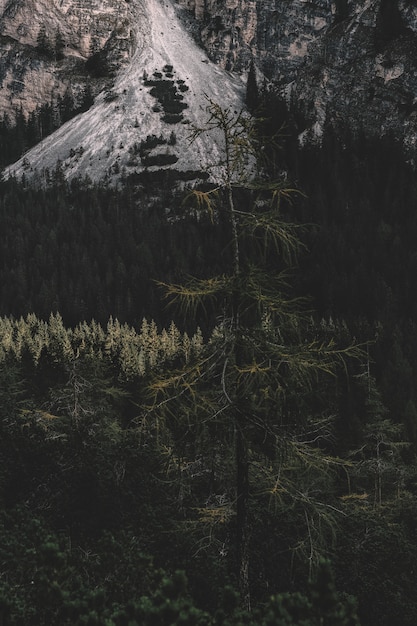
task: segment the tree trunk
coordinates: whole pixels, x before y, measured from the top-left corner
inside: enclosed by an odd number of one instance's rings
[[[240,427],[237,423],[236,436],[236,465],[237,475],[236,479],[237,493],[236,528],[237,538],[237,558],[239,589],[241,596],[241,601],[244,608],[249,611],[251,607],[250,602],[249,567],[250,527],[248,513],[249,489],[249,467],[247,443]]]

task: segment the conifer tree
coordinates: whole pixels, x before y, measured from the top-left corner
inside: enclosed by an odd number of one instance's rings
[[[179,370],[155,378],[149,389],[150,402],[148,412],[150,423],[165,424],[166,447],[180,446],[178,455],[195,454],[216,457],[206,446],[221,452],[217,477],[220,482],[229,471],[230,482],[227,488],[235,496],[220,508],[202,507],[204,519],[234,519],[236,571],[243,606],[250,609],[250,585],[251,477],[263,482],[264,488],[272,497],[298,489],[282,472],[282,459],[292,457],[292,463],[307,472],[329,467],[331,462],[313,442],[324,438],[325,420],[314,420],[305,397],[322,375],[332,374],[345,357],[357,355],[357,348],[336,349],[332,341],[324,342],[310,335],[298,301],[287,296],[287,266],[292,264],[300,247],[297,226],[284,220],[282,208],[295,192],[282,182],[265,179],[254,120],[243,113],[236,113],[209,101],[207,126],[195,130],[193,137],[209,132],[217,133],[223,140],[223,157],[213,170],[218,185],[208,190],[193,189],[189,196],[201,211],[206,209],[214,220],[221,220],[229,230],[230,243],[224,254],[229,260],[229,272],[206,279],[195,278],[182,285],[164,284],[167,294],[185,311],[196,316],[201,308],[210,305],[218,312],[219,323],[200,357]],[[301,503],[311,511],[314,507],[313,498],[309,497]]]
[[[398,0],[381,0],[377,17],[376,30],[377,47],[382,48],[392,40],[398,37],[405,32],[405,27],[398,4]]]
[[[255,67],[253,59],[252,58],[249,68],[246,91],[246,104],[248,109],[251,113],[255,112],[259,105],[259,92],[257,83]]]
[[[342,21],[348,17],[349,15],[349,11],[348,0],[336,0],[335,3],[335,22],[338,23]]]
[[[392,421],[389,417],[387,409],[384,405],[374,379],[368,371],[359,376],[360,383],[366,388],[366,401],[365,405],[367,413],[363,429],[363,438],[361,447],[350,454],[356,460],[353,475],[356,479],[358,487],[367,495],[373,495],[369,499],[375,507],[380,507],[388,497],[394,498],[398,496],[404,488],[403,479],[406,474],[406,467],[401,454],[411,446],[403,437],[403,426]]]
[[[46,32],[46,28],[44,24],[42,24],[39,30],[36,43],[37,43],[37,48],[40,53],[48,56],[52,56],[53,52],[53,48],[51,43],[48,37]]]
[[[59,29],[56,32],[55,37],[54,48],[55,56],[57,60],[62,60],[64,57],[65,42],[61,32]]]

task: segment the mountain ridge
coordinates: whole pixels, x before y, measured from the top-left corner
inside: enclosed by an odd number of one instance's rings
[[[417,141],[417,8],[411,0],[325,0],[284,2],[276,0],[227,0],[223,4],[212,0],[95,0],[92,4],[82,0],[55,0],[47,6],[43,0],[3,0],[0,6],[0,33],[4,42],[0,58],[0,104],[5,112],[21,110],[25,116],[42,104],[69,94],[78,103],[87,87],[97,99],[91,110],[77,116],[5,172],[32,177],[32,172],[62,164],[68,177],[86,173],[93,181],[105,177],[118,180],[122,169],[127,175],[150,168],[173,167],[183,171],[203,169],[216,159],[215,138],[189,147],[185,122],[204,124],[205,94],[223,105],[242,108],[248,65],[254,60],[261,85],[278,93],[297,114],[299,140],[320,142],[325,128],[376,136],[391,134],[403,143],[412,162]],[[40,31],[44,26],[51,45],[59,30],[65,47],[45,54],[39,46]],[[173,66],[172,76],[167,77],[162,68]],[[161,74],[158,86],[154,72]],[[29,28],[29,13],[34,15]]]
[[[11,175],[42,178],[42,171],[54,169],[58,163],[64,170],[67,177],[87,175],[94,182],[106,176],[115,181],[122,175],[173,165],[181,171],[203,170],[218,160],[219,152],[217,145],[221,137],[202,137],[191,144],[189,138],[192,128],[202,123],[209,100],[220,100],[238,109],[243,106],[244,84],[239,77],[227,73],[210,62],[205,52],[199,48],[177,16],[176,7],[169,1],[150,0],[146,3],[136,2],[137,20],[136,49],[129,62],[117,76],[112,87],[101,92],[90,109],[72,119],[33,148],[14,165],[6,169],[6,176]]]

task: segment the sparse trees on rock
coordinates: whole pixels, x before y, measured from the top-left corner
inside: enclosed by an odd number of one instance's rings
[[[53,46],[47,34],[46,27],[43,23],[40,27],[37,37],[36,44],[37,42],[37,48],[40,54],[42,54],[48,57],[52,57],[54,53]]]

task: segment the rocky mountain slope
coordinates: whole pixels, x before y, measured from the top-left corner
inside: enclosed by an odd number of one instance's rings
[[[15,173],[30,172],[35,168],[50,167],[59,160],[69,175],[84,172],[96,179],[111,172],[162,165],[195,170],[211,160],[212,142],[189,147],[186,140],[188,123],[201,122],[205,105],[204,93],[224,104],[241,107],[248,64],[254,58],[261,83],[280,92],[298,112],[303,124],[300,129],[300,140],[319,139],[327,122],[338,128],[348,127],[370,134],[392,133],[402,139],[412,154],[417,138],[417,3],[413,0],[191,0],[51,0],[0,0],[0,107],[10,113],[19,108],[27,115],[37,106],[70,92],[76,100],[88,86],[97,97],[93,107],[64,126],[32,151],[10,171]],[[167,99],[172,104],[164,108]]]
[[[242,108],[244,85],[240,78],[226,72],[209,61],[208,57],[192,38],[178,16],[174,4],[166,0],[134,1],[130,9],[130,27],[125,26],[126,40],[135,44],[118,46],[119,57],[121,47],[125,54],[112,81],[98,94],[92,107],[86,112],[75,117],[31,150],[7,171],[16,175],[43,176],[43,171],[54,169],[59,162],[67,177],[88,175],[93,181],[108,177],[114,179],[143,170],[175,166],[180,171],[201,170],[218,160],[217,137],[202,137],[193,143],[189,141],[192,127],[199,125],[206,115],[208,100],[221,101],[238,109]]]
[[[69,90],[76,94],[92,79],[85,71],[83,63],[96,51],[105,49],[109,70],[118,71],[132,55],[135,43],[136,15],[132,5],[122,0],[92,0],[88,2],[69,0],[0,0],[0,111],[10,113],[21,108],[26,115],[39,105],[51,101]],[[104,80],[93,78],[94,88],[97,92],[103,85]]]
[[[305,119],[305,131],[302,136],[319,137],[326,121],[337,127],[346,126],[372,134],[391,132],[413,149],[416,142],[417,88],[417,3],[413,0],[284,0],[253,1],[231,0],[221,3],[214,0],[178,0],[192,12],[199,24],[202,39],[212,59],[227,69],[242,71],[253,56],[262,75],[294,103]]]

